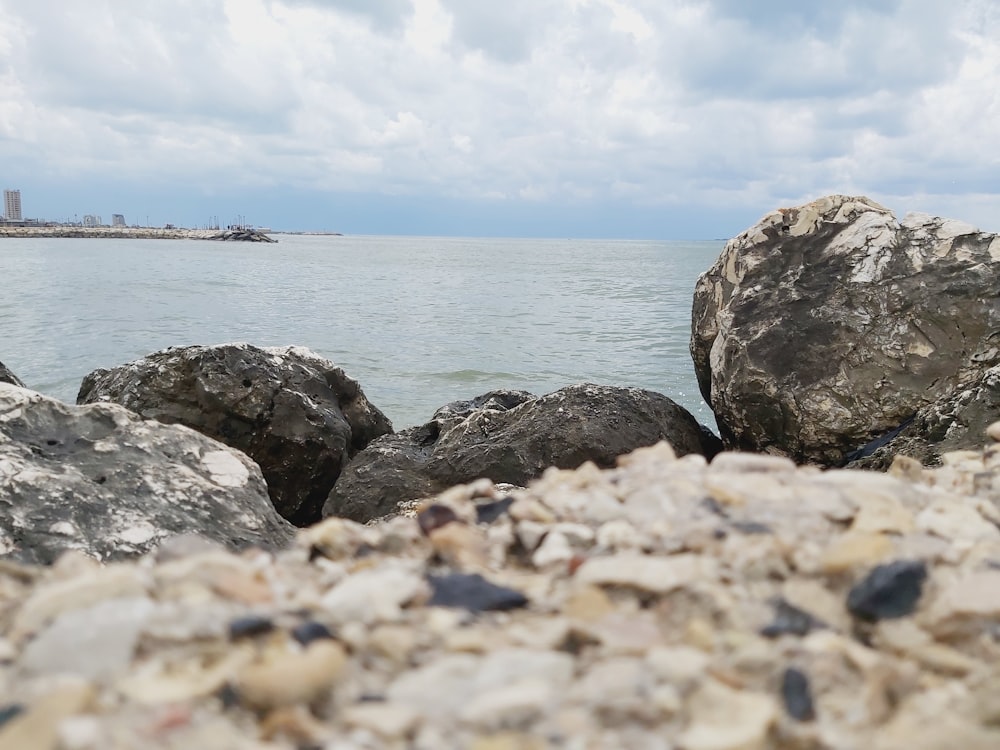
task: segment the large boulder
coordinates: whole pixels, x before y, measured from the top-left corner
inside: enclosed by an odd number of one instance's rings
[[[939,466],[943,455],[949,452],[978,449],[982,441],[981,436],[991,424],[1000,420],[1000,365],[986,371],[978,381],[920,409],[908,423],[848,456],[850,467],[883,470],[890,467],[895,456],[901,454],[917,459],[925,466]]]
[[[550,467],[575,468],[589,460],[601,467],[611,467],[618,456],[666,439],[680,455],[696,453],[712,456],[722,448],[718,438],[698,423],[691,414],[665,396],[645,390],[583,384],[568,387],[542,397],[519,391],[494,391],[472,400],[448,405],[437,411],[429,423],[377,439],[351,462],[332,491],[323,513],[363,521],[391,514],[407,501],[431,495],[454,485],[485,477],[497,483],[524,485]]]
[[[714,411],[727,448],[784,454],[798,461],[834,465],[842,463],[846,454],[902,424],[922,408],[979,380],[987,369],[1000,361],[1000,238],[957,221],[913,213],[898,222],[892,212],[866,198],[833,195],[802,206],[774,211],[727,244],[716,264],[697,280],[693,307],[691,348],[701,392]]]
[[[15,385],[21,387],[25,387],[21,380],[0,361],[0,382]]]
[[[181,533],[195,533],[237,549],[253,546],[277,548],[288,544],[295,530],[274,511],[258,467],[243,454],[184,427],[147,421],[116,404],[73,406],[9,384],[0,384],[0,555],[31,563],[49,564],[64,551],[75,548],[104,561],[145,554],[166,537]]]
[[[368,401],[359,384],[331,362],[302,347],[263,349],[243,343],[222,345],[169,348],[110,370],[96,370],[85,377],[77,399],[79,404],[111,400],[145,417],[167,423],[180,423],[242,451],[260,465],[275,507],[284,518],[301,527],[318,521],[325,500],[348,460],[375,438],[393,431],[389,419]]]

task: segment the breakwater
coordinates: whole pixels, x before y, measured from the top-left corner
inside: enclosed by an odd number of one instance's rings
[[[61,225],[51,226],[0,226],[0,238],[8,237],[15,238],[110,238],[133,239],[174,239],[256,241],[273,242],[277,241],[258,231],[249,229],[231,230],[146,227],[86,227]]]

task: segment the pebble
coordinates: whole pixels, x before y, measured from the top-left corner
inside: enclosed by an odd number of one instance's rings
[[[300,652],[277,649],[263,656],[261,660],[248,665],[237,675],[234,686],[240,698],[247,706],[259,710],[267,710],[313,702],[329,690],[341,674],[347,662],[347,656],[343,646],[333,640],[316,641]]]
[[[884,619],[903,617],[914,612],[923,590],[923,584],[927,577],[927,567],[923,561],[900,560],[876,567],[850,590],[847,599],[847,608],[850,613],[861,620],[872,622]]]
[[[508,610],[527,606],[528,600],[521,592],[491,583],[478,574],[456,574],[427,577],[433,593],[428,603],[429,606],[458,607],[474,612],[497,610]]]
[[[804,722],[815,720],[816,714],[809,679],[805,672],[791,666],[783,671],[780,691],[785,709],[790,716],[797,721]]]

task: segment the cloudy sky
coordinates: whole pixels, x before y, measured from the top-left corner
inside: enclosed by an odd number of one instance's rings
[[[964,219],[1000,231],[1000,3],[991,0],[283,0],[0,0],[0,184],[21,189],[25,215],[50,219],[119,212],[131,223],[202,225],[215,215],[224,223],[241,214],[256,225],[353,233],[676,238],[721,238],[737,233],[769,210],[835,192],[866,194],[901,212],[915,209]]]

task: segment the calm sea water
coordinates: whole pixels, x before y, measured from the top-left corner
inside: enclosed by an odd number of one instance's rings
[[[700,242],[303,236],[278,235],[279,245],[229,244],[201,241],[66,239],[0,239],[0,359],[33,389],[73,403],[83,375],[98,367],[111,367],[168,346],[246,341],[263,346],[301,344],[334,361],[360,382],[370,400],[391,418],[397,429],[426,421],[440,405],[498,388],[523,389],[540,395],[577,382],[643,387],[670,396],[710,426],[715,424],[698,391],[688,348],[694,280],[716,260],[723,242]]]

